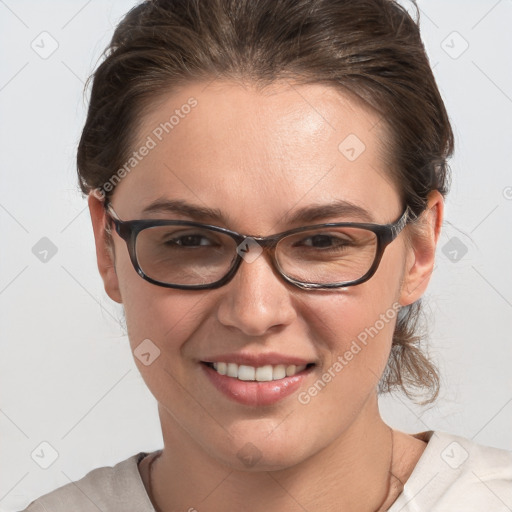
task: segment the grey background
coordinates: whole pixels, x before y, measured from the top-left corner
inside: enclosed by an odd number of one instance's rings
[[[0,231],[2,235],[0,274],[0,359],[2,463],[0,469],[0,511],[20,510],[36,497],[78,478],[93,468],[113,464],[137,452],[159,448],[162,443],[155,403],[136,369],[122,325],[121,309],[106,296],[96,266],[93,237],[85,200],[79,195],[75,175],[75,149],[86,112],[82,89],[120,17],[135,3],[131,1],[70,1],[0,0],[0,24],[2,65],[0,71]],[[456,157],[452,160],[453,184],[446,203],[444,228],[438,251],[436,267],[425,299],[431,335],[430,354],[438,362],[443,378],[441,396],[434,406],[419,408],[401,396],[381,398],[383,417],[395,427],[411,433],[438,428],[484,444],[512,450],[512,357],[512,229],[512,139],[511,0],[420,0],[422,35],[456,134]]]

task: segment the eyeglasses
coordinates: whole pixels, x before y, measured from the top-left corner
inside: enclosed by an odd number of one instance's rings
[[[120,237],[125,240],[133,267],[144,280],[159,286],[180,289],[213,289],[225,285],[233,278],[243,260],[250,263],[265,250],[269,252],[273,266],[285,281],[303,289],[328,289],[351,286],[363,283],[375,274],[385,249],[399,234],[411,219],[412,210],[407,206],[398,220],[391,224],[381,224],[347,222],[327,223],[301,227],[265,237],[254,237],[216,226],[191,221],[171,220],[139,220],[123,221],[117,216],[110,203],[105,203],[106,212]]]

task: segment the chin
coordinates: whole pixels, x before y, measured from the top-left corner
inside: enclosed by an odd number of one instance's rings
[[[218,443],[213,453],[210,446],[210,454],[215,458],[231,469],[239,471],[272,471],[288,469],[300,463],[313,454],[315,449],[313,445],[309,446],[305,438],[289,432],[289,428],[282,431],[281,435],[277,435],[277,430],[268,435],[269,430],[261,427],[257,431],[251,430],[239,431],[232,437],[226,438],[224,446],[227,450],[221,450]]]
[[[231,469],[236,471],[257,472],[285,470],[297,465],[305,459],[292,451],[286,452],[282,450],[279,454],[265,449],[261,450],[249,441],[236,452],[228,454],[228,458],[223,458],[222,463],[226,465]]]

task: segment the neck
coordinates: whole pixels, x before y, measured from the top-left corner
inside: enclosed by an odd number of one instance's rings
[[[394,500],[395,480],[389,473],[392,454],[392,441],[390,428],[380,418],[376,397],[373,397],[356,420],[329,445],[292,467],[270,471],[246,471],[234,470],[212,457],[175,423],[166,410],[159,408],[164,437],[164,449],[153,466],[152,485],[153,498],[162,512],[170,510],[199,510],[206,512],[246,509],[249,503],[253,512],[268,511],[268,504],[272,502],[272,508],[284,512],[300,509],[332,511],[377,511],[386,498],[387,507]]]

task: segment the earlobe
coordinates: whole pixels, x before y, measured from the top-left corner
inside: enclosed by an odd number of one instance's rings
[[[418,222],[419,226],[411,227],[410,234],[410,243],[407,249],[407,261],[401,288],[400,303],[404,306],[413,303],[422,296],[427,287],[434,268],[437,243],[440,235],[444,210],[444,203],[443,198],[439,191],[435,190],[430,192],[427,198],[427,206]]]
[[[114,255],[111,247],[107,243],[106,236],[106,224],[107,218],[105,213],[103,201],[97,197],[92,191],[88,198],[88,204],[92,222],[96,248],[97,263],[99,271],[104,283],[105,290],[109,297],[116,302],[122,303],[121,293],[120,293],[118,277],[116,273]]]

